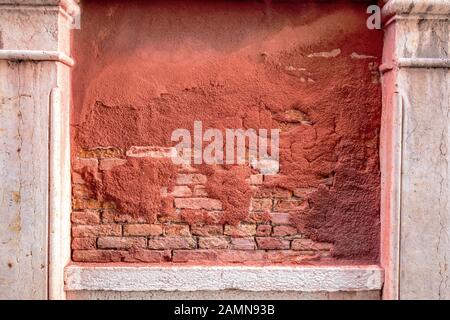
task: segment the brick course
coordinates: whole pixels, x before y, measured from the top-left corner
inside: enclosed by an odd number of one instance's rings
[[[71,215],[72,227],[72,260],[78,262],[98,262],[161,263],[165,262],[186,263],[208,262],[242,264],[249,263],[301,263],[308,260],[328,257],[333,247],[330,243],[318,243],[304,237],[293,224],[290,213],[303,209],[307,204],[304,199],[312,188],[297,189],[293,192],[278,188],[268,188],[264,186],[265,176],[258,174],[251,175],[247,182],[253,190],[253,197],[247,218],[235,225],[222,223],[223,214],[221,201],[210,197],[205,187],[208,178],[192,167],[180,166],[175,186],[170,189],[165,187],[161,189],[163,206],[155,221],[149,221],[148,217],[140,215],[124,214],[117,209],[114,202],[98,199],[89,187],[89,183],[77,170],[87,167],[100,179],[107,171],[128,162],[124,155],[128,152],[132,157],[154,155],[161,157],[166,153],[151,148],[139,147],[131,151],[114,148],[100,148],[89,150],[80,150],[73,164],[73,211]]]

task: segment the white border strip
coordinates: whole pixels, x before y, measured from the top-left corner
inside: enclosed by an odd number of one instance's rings
[[[121,291],[198,291],[202,290],[211,291],[231,289],[249,291],[285,291],[318,292],[356,291],[381,290],[383,283],[384,273],[381,267],[372,265],[364,266],[270,266],[265,267],[241,266],[168,266],[96,266],[70,265],[65,268],[65,291],[90,290]]]
[[[57,61],[65,64],[71,67],[75,64],[73,59],[62,52],[56,51],[29,50],[8,50],[0,50],[0,60],[38,61]]]

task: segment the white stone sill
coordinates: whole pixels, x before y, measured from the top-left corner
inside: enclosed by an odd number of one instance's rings
[[[119,291],[197,291],[238,290],[263,292],[268,291],[330,292],[345,291],[360,291],[381,290],[383,283],[384,273],[381,267],[375,265],[327,266],[187,266],[114,266],[73,264],[65,267],[65,291],[92,290]]]

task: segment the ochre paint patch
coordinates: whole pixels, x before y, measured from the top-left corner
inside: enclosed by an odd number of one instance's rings
[[[74,71],[73,154],[79,150],[111,146],[124,149],[134,146],[173,146],[170,137],[174,129],[185,128],[193,132],[193,120],[202,120],[204,128],[281,129],[280,156],[281,170],[279,175],[265,179],[264,188],[285,190],[305,200],[306,205],[289,212],[300,233],[315,240],[333,243],[333,257],[377,261],[379,254],[379,177],[378,146],[381,104],[381,91],[376,69],[379,59],[351,59],[352,52],[369,56],[381,57],[382,33],[366,29],[366,4],[301,4],[290,2],[268,6],[259,3],[214,1],[207,3],[194,2],[88,1],[84,3],[82,30],[75,35],[75,58],[78,63]],[[150,163],[129,159],[127,164],[105,172],[99,181],[92,178],[97,194],[100,184],[103,196],[115,201],[123,213],[155,216],[160,201],[158,188],[171,181],[176,170],[168,163]],[[249,173],[247,168],[215,168],[208,175],[207,190],[213,198],[221,200],[225,210],[222,222],[236,224],[248,218],[247,208],[253,191],[245,180]],[[201,210],[183,210],[182,216],[192,224],[199,218],[207,224],[213,218]],[[313,53],[337,51],[341,53],[332,58],[308,57]],[[175,214],[170,203],[164,211]],[[158,170],[164,173],[162,178],[156,177]]]

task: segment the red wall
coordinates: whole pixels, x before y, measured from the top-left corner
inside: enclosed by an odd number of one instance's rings
[[[277,2],[268,5],[250,1],[83,1],[81,30],[76,31],[73,44],[77,63],[73,76],[72,136],[73,140],[73,259],[77,261],[98,262],[122,261],[133,262],[251,262],[288,263],[352,261],[376,262],[379,258],[379,190],[380,186],[378,150],[381,107],[381,90],[377,68],[381,56],[382,38],[380,31],[367,30],[366,2]],[[129,158],[126,151],[135,146],[174,146],[170,139],[173,130],[179,128],[192,129],[194,120],[202,120],[204,128],[281,128],[280,157],[281,169],[278,175],[264,177],[264,182],[250,183],[257,173],[247,166],[197,166],[187,169],[176,166],[166,159]],[[336,52],[335,58],[313,55],[321,52]],[[159,192],[164,186],[179,192],[166,195]]]

